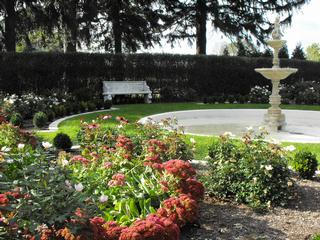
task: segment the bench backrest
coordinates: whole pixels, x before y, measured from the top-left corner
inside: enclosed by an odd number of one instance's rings
[[[137,93],[135,94],[142,93],[151,93],[150,89],[146,82],[147,81],[104,81],[103,84],[103,90],[104,94],[132,94]]]

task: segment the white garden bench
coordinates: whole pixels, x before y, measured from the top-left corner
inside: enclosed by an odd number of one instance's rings
[[[147,81],[104,81],[103,84],[103,90],[104,100],[107,101],[107,100],[111,101],[114,95],[119,95],[144,94],[145,103],[151,103],[152,97],[152,92],[146,82]]]

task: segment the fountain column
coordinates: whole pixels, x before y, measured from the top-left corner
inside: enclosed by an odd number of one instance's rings
[[[280,30],[280,21],[279,17],[275,20],[274,29],[272,35],[273,39],[266,42],[274,49],[273,66],[272,68],[265,68],[255,69],[255,71],[259,72],[266,78],[271,80],[272,84],[272,93],[269,99],[269,102],[271,106],[268,110],[264,117],[264,123],[269,131],[276,131],[283,130],[286,124],[285,121],[285,116],[286,115],[282,114],[280,106],[281,102],[281,97],[279,93],[279,89],[280,81],[286,78],[293,73],[297,72],[297,69],[291,68],[280,68],[279,50],[285,45],[286,41],[281,39],[282,34]]]

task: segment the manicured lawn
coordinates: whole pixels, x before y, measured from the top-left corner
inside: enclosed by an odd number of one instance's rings
[[[114,107],[120,109],[105,113],[111,114],[114,116],[123,116],[130,121],[136,121],[143,117],[154,114],[173,111],[191,110],[200,109],[264,109],[268,108],[269,104],[207,104],[185,103],[164,103],[160,104],[143,104],[121,105],[115,105]],[[63,132],[69,135],[76,144],[76,137],[79,130],[80,122],[81,119],[85,121],[90,122],[100,115],[105,114],[100,112],[101,113],[88,114],[70,119],[63,122],[59,125],[59,132]],[[193,137],[197,142],[197,146],[196,159],[203,159],[207,154],[207,150],[213,140],[213,137],[194,136],[188,135],[187,138]],[[320,161],[320,144],[313,144],[293,143],[297,149],[302,150],[302,149],[311,151],[317,154]],[[320,106],[292,105],[283,105],[282,109],[307,110],[311,110],[320,111]],[[38,133],[39,136],[48,141],[52,141],[56,133]],[[115,125],[116,121],[109,121],[105,124]],[[284,143],[284,145],[291,145],[291,143]]]

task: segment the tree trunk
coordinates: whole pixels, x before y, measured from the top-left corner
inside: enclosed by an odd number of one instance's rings
[[[4,39],[6,51],[11,52],[15,52],[16,50],[16,19],[15,4],[15,0],[8,0],[6,1],[5,2],[6,13],[5,16],[5,28]]]
[[[206,31],[207,13],[206,0],[197,0],[196,5],[196,48],[197,54],[206,54]]]
[[[113,0],[112,9],[112,26],[114,38],[114,49],[115,53],[122,53],[122,36],[120,20],[120,4],[118,0]]]
[[[71,0],[67,10],[66,11],[68,21],[65,25],[65,52],[76,52],[77,50],[78,31],[77,14],[77,8],[78,0]]]

